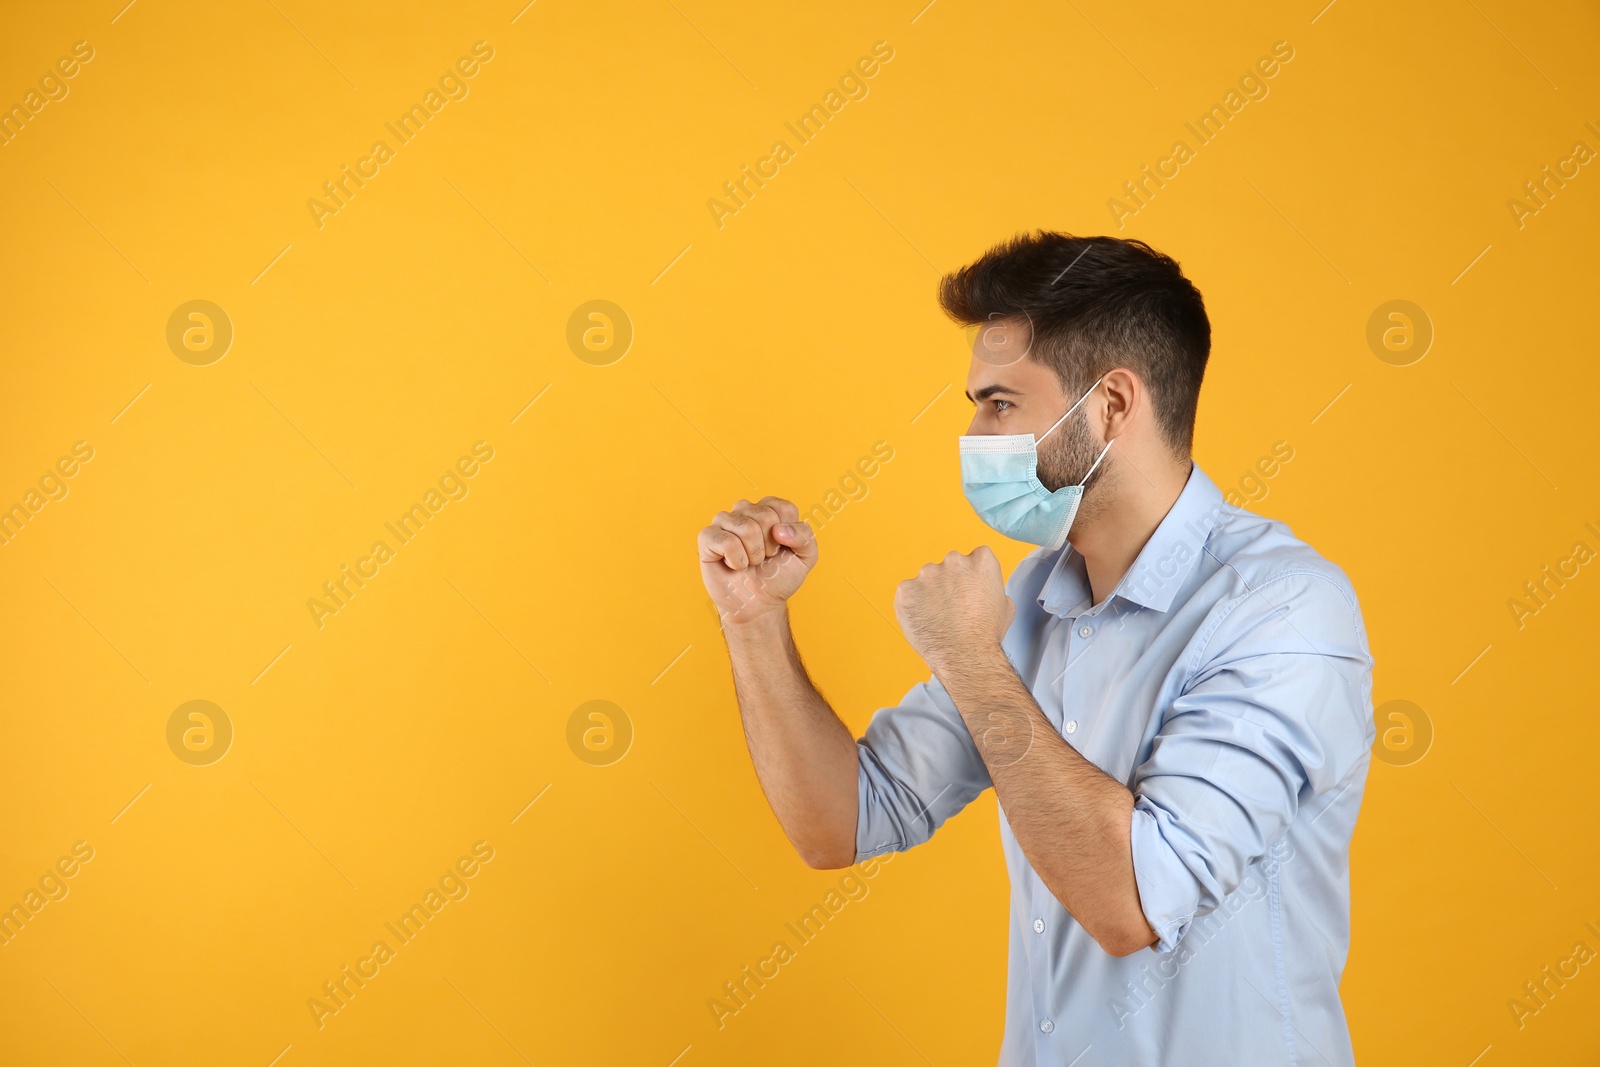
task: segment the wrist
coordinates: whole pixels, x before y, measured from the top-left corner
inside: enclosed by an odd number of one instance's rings
[[[736,619],[733,615],[722,615],[721,627],[726,639],[730,644],[740,641],[761,641],[780,635],[788,629],[788,616],[786,602],[753,616]]]
[[[949,691],[953,684],[959,685],[968,679],[978,677],[993,677],[996,672],[1014,676],[1015,670],[1001,645],[997,644],[962,650],[941,656],[929,664],[930,668]]]

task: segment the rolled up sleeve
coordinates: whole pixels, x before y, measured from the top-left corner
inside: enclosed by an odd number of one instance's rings
[[[898,706],[878,709],[857,745],[858,778],[857,862],[889,852],[903,851],[928,840],[944,821],[960,811],[992,783],[966,725],[941,683],[933,676],[911,688]]]
[[[1250,869],[1285,834],[1301,806],[1361,769],[1373,739],[1370,696],[1370,657],[1354,596],[1324,575],[1296,573],[1260,585],[1223,608],[1198,641],[1188,684],[1165,712],[1148,757],[1135,772],[1131,838],[1133,866],[1143,912],[1157,938],[1157,952],[1173,951],[1194,919],[1214,911],[1242,882]]]

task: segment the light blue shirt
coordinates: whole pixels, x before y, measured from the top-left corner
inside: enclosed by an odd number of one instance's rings
[[[1094,605],[1082,557],[1069,547],[1032,552],[1006,582],[1017,612],[1002,646],[1048,720],[1071,746],[1136,796],[1129,833],[1139,902],[1159,942],[1123,958],[1112,957],[1071,917],[1036,874],[1000,810],[1000,832],[1011,881],[1007,1019],[999,1062],[1006,1067],[1351,1065],[1354,1057],[1338,991],[1349,943],[1349,849],[1374,742],[1369,650],[1356,596],[1344,573],[1276,522],[1231,506],[1197,465],[1180,495],[1111,596]],[[857,747],[860,771],[857,860],[917,846],[992,784],[973,740],[941,682],[933,677],[912,687],[899,706],[877,710]]]

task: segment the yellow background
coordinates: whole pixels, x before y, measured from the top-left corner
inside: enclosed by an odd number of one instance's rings
[[[1375,760],[1352,854],[1354,942],[1342,990],[1362,1064],[1591,1063],[1600,1050],[1600,969],[1591,963],[1519,1029],[1507,1002],[1600,925],[1594,822],[1596,567],[1588,565],[1519,629],[1506,602],[1600,527],[1593,314],[1600,175],[1591,163],[1521,228],[1506,203],[1581,140],[1600,149],[1593,5],[1302,3],[1277,7],[921,3],[770,6],[689,0],[378,5],[109,3],[9,5],[0,46],[0,102],[17,102],[80,39],[96,54],[0,155],[6,238],[0,294],[0,504],[18,502],[79,439],[96,454],[0,553],[3,630],[0,904],[18,900],[80,839],[96,853],[0,954],[0,1061],[78,1064],[759,1064],[993,1062],[1003,1014],[1006,895],[992,794],[890,865],[721,1030],[706,1005],[839,881],[801,866],[768,811],[744,750],[725,652],[696,565],[694,534],[718,509],[771,492],[810,507],[883,440],[895,455],[821,532],[822,562],[792,606],[799,642],[817,681],[854,731],[927,673],[889,621],[894,584],[951,549],[993,542],[1009,569],[1030,546],[998,542],[959,494],[954,437],[967,425],[963,340],[932,300],[937,277],[1019,229],[1117,233],[1106,204],[1282,39],[1295,58],[1121,230],[1175,255],[1204,292],[1216,332],[1196,459],[1227,490],[1280,440],[1295,449],[1258,505],[1345,568],[1360,594],[1376,659],[1375,701],[1412,700],[1433,724],[1432,749],[1407,767]],[[305,604],[480,439],[496,456],[340,613],[316,627]],[[480,839],[495,858],[321,1030],[306,1005]],[[339,213],[317,226],[307,204],[480,39],[495,56]],[[1368,315],[1393,298],[1416,302],[1437,331],[1425,359],[1397,368],[1367,347]],[[194,298],[222,306],[236,335],[220,362],[192,367],[166,346],[168,316]],[[187,766],[166,745],[172,710],[198,698],[224,708],[236,737],[219,763]],[[596,367],[568,349],[567,317],[592,298],[625,308],[636,335],[622,360]],[[623,708],[635,737],[621,761],[592,767],[567,747],[568,716],[595,698]],[[810,145],[784,131],[880,40],[895,54]],[[796,157],[720,229],[705,203],[782,138]]]

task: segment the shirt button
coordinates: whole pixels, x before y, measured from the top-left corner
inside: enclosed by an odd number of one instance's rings
[[[1071,734],[1075,733],[1078,724],[1077,724],[1076,720],[1069,720],[1065,725],[1064,729],[1067,734]]]
[[[1093,628],[1089,625],[1085,624],[1085,625],[1080,626],[1077,632],[1079,637],[1084,638],[1088,638],[1092,636],[1093,632]]]
[[[1045,924],[1042,918],[1036,918],[1033,922],[1032,926],[1036,933],[1042,933],[1045,928]]]
[[[1054,1028],[1053,1022],[1047,1018],[1040,1023],[1040,1030],[1044,1033],[1048,1034],[1052,1032]]]

